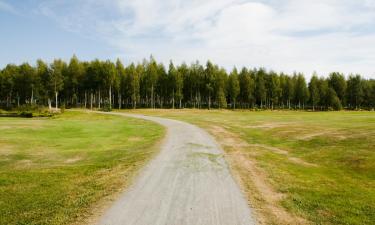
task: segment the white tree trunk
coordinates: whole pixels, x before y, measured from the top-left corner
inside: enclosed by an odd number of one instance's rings
[[[100,110],[101,106],[101,100],[100,89],[99,92],[99,102],[98,107]]]
[[[209,94],[208,108],[209,110],[211,107],[211,95]]]
[[[173,110],[175,107],[175,93],[173,89],[172,105]]]
[[[55,109],[57,112],[58,106],[58,93],[56,90],[55,95],[55,102],[56,100],[55,105]]]
[[[85,90],[85,95],[84,106],[86,110],[87,102],[87,92]]]
[[[151,108],[154,108],[154,89],[153,91],[154,88],[152,84],[151,91]]]
[[[119,109],[123,108],[122,107],[122,98],[121,94],[118,94],[119,99],[118,103],[119,105]]]
[[[51,101],[50,97],[49,99],[48,97],[48,101],[49,111],[51,111],[52,110]]]
[[[31,100],[31,104],[33,104],[34,98],[33,89],[32,87]]]
[[[111,110],[112,108],[112,99],[111,86],[109,88],[109,106]]]
[[[90,96],[90,110],[94,109],[93,108],[93,94],[91,91]]]

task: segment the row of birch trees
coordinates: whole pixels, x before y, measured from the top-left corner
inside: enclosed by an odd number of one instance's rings
[[[375,79],[365,79],[359,75],[350,75],[346,77],[342,73],[334,72],[325,77],[314,74],[308,82],[302,73],[285,74],[266,70],[262,68],[248,68],[234,69],[229,72],[215,64],[209,61],[203,65],[198,62],[189,65],[185,63],[174,65],[172,61],[166,66],[152,58],[139,63],[131,63],[125,66],[119,59],[115,62],[95,60],[89,62],[80,60],[74,55],[68,63],[56,58],[51,64],[39,59],[34,66],[27,63],[19,65],[9,64],[0,71],[0,104],[2,108],[12,108],[24,105],[43,105],[57,108],[62,104],[69,107],[102,108],[170,108],[236,108],[249,109],[253,108],[270,109],[285,109],[338,110],[343,108],[352,109],[373,109],[375,105]]]

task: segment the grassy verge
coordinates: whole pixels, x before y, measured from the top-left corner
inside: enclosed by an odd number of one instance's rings
[[[164,129],[160,126],[150,122],[123,117],[75,112],[68,112],[49,118],[0,118],[0,224],[69,224],[82,222],[93,213],[93,209],[104,199],[108,199],[128,185],[130,180],[139,169],[157,150],[154,145],[164,135]]]
[[[266,111],[260,112],[237,111],[176,110],[139,110],[134,112],[183,120],[197,125],[206,129],[217,138],[224,148],[232,168],[248,197],[250,203],[255,209],[261,224],[372,224],[375,220],[375,114],[371,112],[294,112],[287,111],[275,112]]]

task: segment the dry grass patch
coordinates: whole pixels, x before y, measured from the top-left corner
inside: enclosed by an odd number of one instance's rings
[[[285,198],[285,194],[276,191],[271,185],[266,174],[256,163],[256,161],[252,158],[257,154],[254,148],[264,148],[280,154],[287,155],[288,152],[280,149],[268,146],[256,144],[252,145],[241,139],[237,134],[230,132],[224,128],[219,126],[210,126],[209,131],[211,133],[215,136],[217,140],[224,148],[226,152],[226,158],[229,162],[231,168],[236,179],[246,194],[250,205],[254,208],[259,224],[309,224],[309,222],[298,216],[290,213],[279,204]],[[301,163],[305,161],[295,158],[288,158],[295,162]],[[249,152],[247,154],[243,152]]]
[[[252,112],[244,110],[237,111],[225,110],[137,110],[138,113],[161,116],[174,119],[178,119],[192,123],[207,129],[213,134],[226,150],[227,154],[231,153],[235,156],[242,157],[231,163],[234,172],[242,172],[239,181],[243,180],[243,188],[251,193],[247,195],[249,200],[257,211],[261,211],[257,205],[266,205],[263,196],[254,185],[253,176],[249,171],[252,165],[244,166],[246,162],[251,162],[264,173],[266,182],[278,192],[286,193],[276,204],[293,214],[303,217],[315,224],[359,225],[366,224],[372,224],[375,219],[375,128],[375,112],[309,112],[287,111],[268,111]],[[222,139],[225,129],[236,135],[227,136],[228,140]],[[272,213],[267,216],[267,208],[263,207],[265,216],[274,217]],[[280,224],[278,220],[267,219],[275,224]],[[216,128],[221,126],[224,130]],[[236,141],[236,136],[241,139]]]
[[[142,141],[143,138],[142,137],[134,136],[133,137],[129,137],[128,140],[129,141],[133,142],[137,142]]]

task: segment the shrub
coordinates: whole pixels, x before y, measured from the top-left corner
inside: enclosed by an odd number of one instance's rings
[[[340,110],[342,109],[342,105],[341,102],[337,96],[334,96],[332,100],[332,108],[335,110]]]
[[[60,107],[60,112],[63,113],[64,113],[66,107],[65,102],[63,102]]]
[[[103,105],[103,107],[99,110],[101,111],[108,112],[112,111],[112,109],[109,103],[110,102],[106,100]]]
[[[20,118],[21,117],[32,118],[33,117],[33,113],[31,112],[23,111],[19,113]]]

